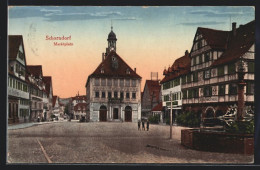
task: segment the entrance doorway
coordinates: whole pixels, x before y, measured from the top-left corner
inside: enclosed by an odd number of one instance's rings
[[[113,108],[113,119],[118,119],[118,108]]]
[[[101,106],[99,112],[99,121],[107,121],[107,110],[106,106]]]
[[[127,122],[131,122],[132,120],[132,108],[130,106],[126,106],[125,109],[125,121]]]

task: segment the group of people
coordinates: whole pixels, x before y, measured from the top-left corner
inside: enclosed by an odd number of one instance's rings
[[[142,123],[142,130],[146,131],[145,130],[145,121],[144,120],[140,121],[139,119],[138,124],[138,130],[141,130],[141,127],[140,127]],[[149,131],[149,120],[147,120],[146,125],[146,130]]]

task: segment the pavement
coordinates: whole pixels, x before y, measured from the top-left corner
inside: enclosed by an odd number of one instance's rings
[[[21,129],[30,127],[40,125],[52,123],[58,123],[63,122],[63,120],[61,121],[55,121],[41,122],[30,122],[26,123],[14,124],[8,125],[8,130]]]
[[[7,143],[7,164],[18,163],[27,163],[31,164],[40,163],[82,163],[86,164],[93,163],[104,163],[108,164],[121,163],[158,163],[162,164],[167,163],[181,164],[185,163],[214,164],[252,164],[254,161],[254,155],[249,155],[222,153],[193,150],[185,147],[181,145],[181,130],[187,127],[173,126],[172,139],[169,139],[169,126],[161,125],[156,125],[150,124],[150,131],[138,131],[137,123],[130,123],[126,122],[122,123],[108,122],[79,123],[75,121],[62,121],[59,123],[46,123],[39,126],[32,126],[27,128],[8,130]]]

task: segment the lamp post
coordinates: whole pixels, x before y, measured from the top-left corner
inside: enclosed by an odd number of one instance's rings
[[[171,104],[170,110],[171,108],[170,113],[170,139],[172,139],[172,92],[170,92],[170,97],[169,95],[170,101],[170,106]]]

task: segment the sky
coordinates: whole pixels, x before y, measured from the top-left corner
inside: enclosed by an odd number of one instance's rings
[[[158,72],[159,79],[163,78],[163,70],[171,65],[178,58],[184,55],[186,49],[190,52],[195,34],[198,27],[202,27],[223,30],[231,30],[231,23],[236,22],[238,27],[241,24],[245,24],[255,19],[255,11],[254,7],[208,6],[185,7],[163,6],[158,7],[144,6],[125,6],[123,7],[103,6],[9,6],[8,15],[8,35],[22,35],[23,37],[27,65],[42,65],[43,72],[43,76],[52,76],[53,90],[54,95],[64,98],[75,96],[79,92],[80,95],[86,95],[85,85],[88,77],[96,68],[102,60],[102,54],[105,50],[107,46],[107,37],[111,29],[111,22],[112,20],[113,30],[117,38],[117,52],[126,62],[132,69],[136,68],[137,73],[142,77],[142,81],[141,85],[142,91],[145,84],[145,80],[150,80],[151,72]],[[46,36],[71,36],[71,40],[56,41],[46,40]],[[73,43],[73,46],[54,46],[54,42]]]

